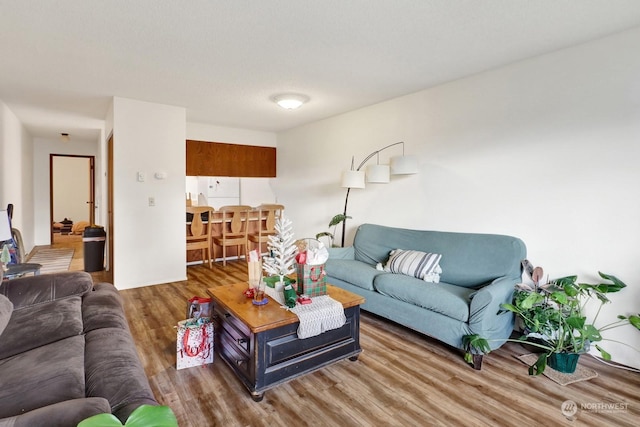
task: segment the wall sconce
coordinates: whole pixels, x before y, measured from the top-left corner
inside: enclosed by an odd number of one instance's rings
[[[351,169],[343,172],[341,187],[347,188],[342,223],[342,237],[341,244],[344,248],[346,226],[348,199],[351,188],[365,189],[366,182],[373,183],[386,183],[390,182],[390,175],[399,175],[414,174],[418,172],[417,159],[413,156],[406,156],[404,153],[404,142],[397,142],[376,150],[370,154],[354,169],[354,159],[352,156]],[[379,165],[379,153],[396,145],[402,145],[402,156],[393,156],[390,160],[390,165]],[[367,166],[366,171],[361,171],[362,167],[374,156],[378,157],[376,164]]]

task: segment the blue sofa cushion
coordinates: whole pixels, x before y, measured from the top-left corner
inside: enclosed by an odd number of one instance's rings
[[[467,322],[469,318],[470,295],[476,291],[472,289],[445,283],[433,283],[425,282],[415,278],[399,274],[384,274],[374,277],[374,287],[377,292],[402,301],[413,304],[463,322]]]
[[[375,290],[373,286],[374,277],[385,273],[376,269],[374,266],[358,261],[343,259],[333,259],[329,258],[325,265],[325,270],[328,275],[333,277],[337,277],[344,281],[367,290]]]

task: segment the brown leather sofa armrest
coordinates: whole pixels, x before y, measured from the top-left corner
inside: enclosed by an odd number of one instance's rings
[[[0,293],[8,298],[13,304],[15,310],[33,305],[77,295],[83,295],[92,290],[93,286],[92,278],[90,274],[82,271],[72,271],[52,274],[46,274],[26,277],[5,281],[0,286]]]

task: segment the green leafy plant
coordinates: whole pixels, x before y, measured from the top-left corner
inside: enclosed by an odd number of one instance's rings
[[[594,326],[603,305],[610,302],[606,294],[622,290],[627,285],[615,276],[599,272],[600,277],[609,282],[595,284],[577,283],[577,276],[569,276],[558,279],[541,286],[530,287],[526,285],[519,285],[514,294],[513,302],[509,304],[501,304],[501,312],[512,311],[521,322],[525,333],[517,339],[508,339],[512,341],[525,343],[543,350],[537,360],[529,369],[529,375],[537,375],[545,371],[549,356],[554,353],[574,353],[581,354],[587,352],[593,343],[604,360],[611,360],[611,355],[596,343],[603,341],[602,333],[614,328],[629,324],[640,330],[640,314],[628,316],[619,315],[616,321],[601,327]],[[471,364],[473,354],[486,354],[490,352],[489,341],[476,334],[463,336],[463,346],[467,351],[465,358]],[[600,304],[594,317],[589,323],[584,312],[586,304],[594,299],[598,300]],[[608,340],[632,347],[627,344],[612,340]]]
[[[323,236],[324,237],[328,237],[330,242],[330,246],[332,247],[333,245],[334,235],[330,232],[320,232],[315,235],[315,238],[322,241]]]
[[[125,424],[122,424],[119,419],[112,414],[108,413],[99,414],[89,417],[78,424],[78,427],[122,427],[123,425],[127,427],[177,427],[178,423],[174,413],[168,406],[141,405],[131,413]]]
[[[343,214],[336,214],[331,220],[328,227],[333,227],[333,233],[329,232],[321,232],[316,235],[316,239],[320,239],[321,237],[328,236],[331,240],[333,242],[335,235],[336,229],[338,225],[347,219],[351,219],[351,216],[347,216]]]

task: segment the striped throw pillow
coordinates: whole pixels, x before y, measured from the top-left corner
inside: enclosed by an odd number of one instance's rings
[[[397,249],[390,252],[390,256],[384,268],[384,271],[408,275],[423,280],[425,276],[434,272],[434,271],[439,264],[442,254],[427,253],[419,251]]]

